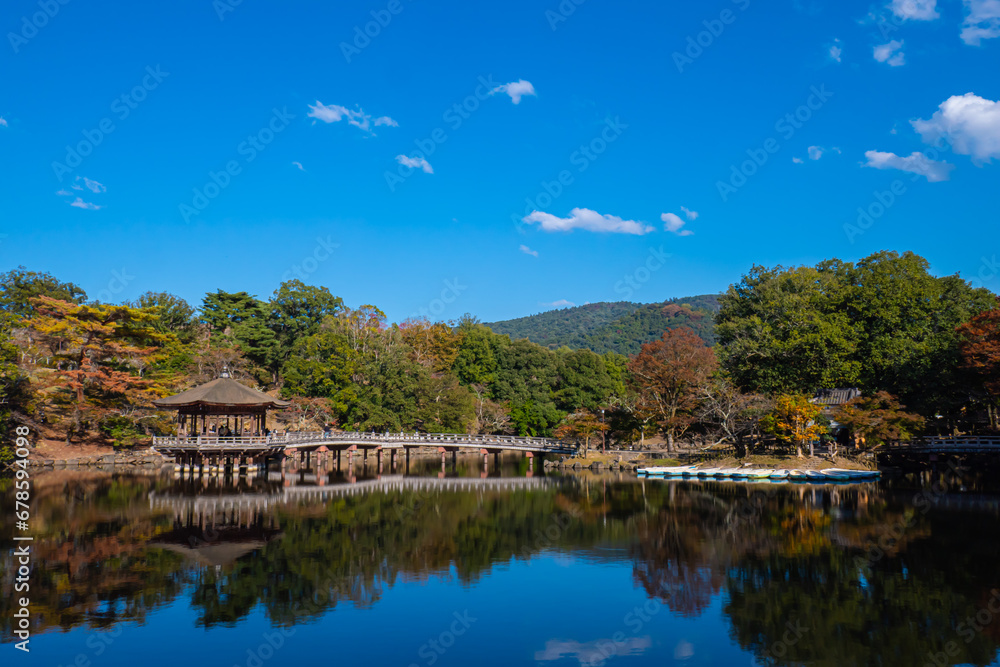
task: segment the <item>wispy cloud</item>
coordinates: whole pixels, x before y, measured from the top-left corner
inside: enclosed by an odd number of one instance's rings
[[[74,183],[69,187],[73,190],[81,192],[85,189],[89,190],[93,193],[100,194],[107,191],[106,186],[92,179],[81,176],[77,176]],[[87,201],[65,189],[61,189],[56,192],[57,196],[66,197],[76,197],[73,201],[69,203],[70,206],[86,210],[99,210],[104,207]]]
[[[318,99],[315,105],[309,105],[307,116],[329,124],[335,123],[347,118],[348,123],[370,134],[375,134],[371,128],[381,126],[398,127],[398,122],[387,116],[374,117],[360,109],[352,110],[340,105],[323,105]]]
[[[895,169],[924,176],[930,182],[948,181],[950,177],[950,172],[954,169],[954,165],[946,162],[932,160],[920,152],[915,152],[908,156],[900,156],[890,152],[883,152],[871,150],[864,153],[868,161],[862,166],[880,169]]]
[[[424,157],[410,157],[402,154],[395,157],[396,161],[400,164],[404,166],[416,169],[421,169],[424,173],[433,174],[433,169],[429,162]]]
[[[889,7],[894,14],[901,19],[910,20],[918,20],[927,21],[937,19],[940,15],[936,9],[936,4],[937,0],[892,0]]]
[[[902,50],[903,44],[903,40],[893,40],[886,44],[874,47],[873,54],[876,61],[886,63],[893,67],[901,66],[905,64],[905,55]]]
[[[809,159],[814,160],[818,160],[823,156],[824,152],[823,148],[819,146],[809,146],[807,150]]]
[[[541,230],[548,232],[569,232],[576,229],[600,233],[616,233],[638,235],[642,235],[655,231],[654,227],[643,222],[623,219],[612,215],[603,215],[593,210],[582,208],[573,208],[568,218],[560,218],[552,214],[535,211],[522,219],[527,223],[538,223]]]
[[[561,299],[550,303],[539,303],[539,305],[544,307],[551,308],[559,308],[557,309],[574,307],[577,305],[569,300]]]
[[[291,165],[293,165],[301,171],[305,172],[306,171],[301,163],[297,161],[292,161]]]
[[[804,160],[798,157],[792,157],[792,162],[796,164],[804,164]]]
[[[70,206],[80,208],[86,210],[98,210],[104,207],[88,202],[84,201],[81,197],[77,197],[74,201],[70,203]]]
[[[960,36],[965,43],[974,46],[979,46],[984,39],[991,39],[1000,37],[1000,0],[964,0],[966,14]]]
[[[699,213],[681,205],[681,209],[685,214],[685,215],[689,221],[694,221],[699,217]]]
[[[86,177],[77,176],[76,181],[78,182],[82,181],[84,187],[95,193],[101,193],[106,192],[106,187],[102,184]]]
[[[2,117],[0,117],[0,127],[8,127],[8,122]]]
[[[522,79],[518,81],[499,85],[491,91],[491,95],[502,92],[510,96],[515,105],[519,104],[523,96],[538,96],[532,84],[528,81]]]
[[[519,250],[523,253],[534,257],[538,257],[539,253],[526,245],[519,245]]]
[[[680,236],[688,236],[693,235],[694,232],[683,228],[686,222],[674,213],[665,213],[661,215],[661,219],[665,224],[665,230]]]
[[[971,93],[960,96],[953,96],[941,103],[938,110],[927,120],[918,119],[910,122],[925,143],[933,143],[941,139],[947,141],[955,153],[971,156],[974,162],[980,165],[1000,157],[1000,102],[983,98]]]
[[[843,50],[841,46],[841,39],[834,39],[834,43],[830,46],[828,52],[831,59],[838,63],[842,63],[842,58]]]

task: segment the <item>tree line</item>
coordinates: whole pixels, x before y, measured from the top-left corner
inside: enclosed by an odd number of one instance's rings
[[[292,406],[278,417],[290,428],[335,427],[348,430],[495,433],[563,437],[589,448],[597,443],[638,444],[661,435],[669,449],[692,436],[707,444],[727,442],[744,455],[765,438],[800,451],[805,442],[827,436],[830,415],[812,398],[819,389],[857,387],[862,394],[832,416],[868,447],[920,434],[996,431],[1000,386],[1000,313],[995,295],[956,276],[934,277],[926,260],[912,253],[880,252],[853,263],[830,259],[812,267],[754,267],[721,297],[711,345],[685,325],[670,329],[632,355],[560,347],[554,350],[496,333],[469,314],[454,322],[407,321],[394,324],[373,304],[352,308],[326,288],[287,280],[267,300],[242,292],[208,292],[196,308],[173,294],[148,292],[132,302],[111,305],[92,301],[78,285],[20,267],[0,276],[0,429],[20,420],[71,443],[99,438],[123,447],[173,430],[172,415],[154,410],[151,401],[217,377],[224,368],[244,383],[288,399]]]

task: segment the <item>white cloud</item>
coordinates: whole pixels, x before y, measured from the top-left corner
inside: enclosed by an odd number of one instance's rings
[[[8,122],[2,117],[0,117],[0,127],[8,127]]]
[[[665,224],[665,230],[680,236],[688,236],[693,234],[694,232],[687,230],[681,228],[687,223],[674,213],[665,213],[661,215],[661,219]]]
[[[560,308],[558,309],[574,307],[577,305],[569,300],[562,299],[549,303],[539,303],[540,306],[551,308]]]
[[[876,61],[886,63],[893,67],[905,65],[905,55],[902,50],[903,41],[899,40],[893,40],[886,44],[874,47],[874,57]]]
[[[521,80],[504,84],[498,86],[489,93],[492,95],[501,92],[508,94],[515,105],[519,104],[523,96],[537,96],[536,92],[532,84],[528,81],[521,79]]]
[[[829,52],[830,58],[839,63],[842,62],[842,55],[843,51],[841,47],[837,45],[830,46]]]
[[[86,210],[98,210],[104,207],[82,200],[79,196],[74,201],[70,203],[70,206],[80,208]]]
[[[523,253],[530,255],[534,257],[538,257],[539,253],[527,246],[523,244],[519,246],[519,250]]]
[[[807,150],[808,150],[808,156],[810,160],[819,160],[824,153],[824,149],[819,146],[809,146]]]
[[[77,176],[76,182],[83,181],[83,186],[95,193],[101,193],[106,192],[106,187],[102,184],[94,180],[84,177]]]
[[[936,9],[936,0],[892,0],[889,7],[896,16],[902,19],[930,21],[939,18],[940,16]]]
[[[616,233],[642,235],[655,231],[655,228],[643,222],[623,219],[612,215],[604,215],[589,209],[573,208],[568,218],[562,218],[543,212],[535,211],[522,219],[527,223],[538,223],[542,230],[548,232],[568,232],[575,229],[603,233]]]
[[[796,164],[804,164],[804,160],[798,157],[792,157],[792,162]]]
[[[372,133],[372,127],[383,126],[398,127],[398,122],[387,116],[382,116],[377,118],[365,113],[362,109],[352,110],[339,105],[323,105],[318,99],[315,105],[309,105],[310,110],[306,115],[329,124],[338,122],[346,118],[349,124],[359,128],[365,132]]]
[[[864,154],[868,161],[862,166],[880,169],[895,169],[924,176],[930,182],[937,182],[949,180],[950,173],[955,166],[947,162],[931,160],[921,152],[915,152],[905,157],[890,152],[868,151]]]
[[[965,43],[978,47],[983,39],[992,39],[1000,36],[1000,0],[963,0],[966,11],[966,16],[963,22],[963,28],[960,36]]]
[[[424,157],[418,157],[412,158],[405,155],[397,155],[395,159],[401,165],[416,169],[420,169],[428,174],[434,174],[433,169],[429,162]]]
[[[947,140],[955,153],[971,156],[974,162],[981,164],[1000,157],[1000,102],[989,100],[970,93],[960,96],[953,96],[942,103],[930,119],[925,120],[919,119],[911,121],[912,127],[918,132],[925,143],[934,143],[941,139]]]
[[[299,170],[304,172],[305,170],[303,166],[300,162],[294,160],[291,164],[298,168]]]
[[[681,209],[685,214],[689,221],[695,221],[699,216],[699,212],[691,210],[681,205]]]
[[[56,192],[57,195],[62,196],[72,196],[72,193],[64,189],[60,189],[60,190]]]

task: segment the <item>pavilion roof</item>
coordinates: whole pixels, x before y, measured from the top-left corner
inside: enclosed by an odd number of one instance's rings
[[[249,407],[282,408],[287,407],[290,403],[270,396],[264,393],[250,388],[228,377],[221,377],[176,395],[154,401],[155,406],[165,408],[177,408],[198,405],[225,407]]]

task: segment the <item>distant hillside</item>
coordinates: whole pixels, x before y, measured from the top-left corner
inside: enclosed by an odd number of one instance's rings
[[[509,335],[513,339],[526,338],[540,345],[553,349],[563,346],[590,349],[598,353],[613,351],[627,355],[638,354],[642,344],[659,338],[665,330],[685,326],[689,327],[710,345],[714,345],[713,316],[719,310],[718,295],[700,295],[651,304],[642,304],[627,302],[605,302],[546,312],[522,318],[486,324],[496,333]]]

